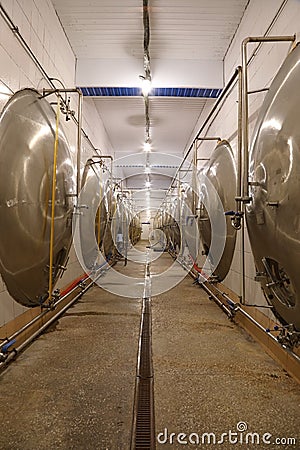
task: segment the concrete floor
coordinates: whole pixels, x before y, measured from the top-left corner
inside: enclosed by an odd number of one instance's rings
[[[210,300],[205,292],[192,284],[191,278],[187,277],[179,286],[152,299],[153,343],[153,359],[155,374],[155,400],[156,434],[163,432],[159,441],[164,442],[168,434],[168,443],[156,446],[163,449],[196,448],[221,448],[225,450],[242,449],[300,449],[300,386],[293,380],[241,329],[231,322],[216,304]],[[187,441],[192,433],[196,433],[202,442],[202,433],[215,433],[216,441],[221,440],[222,433],[237,432],[238,422],[245,422],[248,428],[246,432],[232,435],[230,444],[228,435],[223,437],[224,444],[208,445],[208,437],[204,437],[205,445],[171,444],[179,433],[186,433],[179,440]],[[297,438],[297,445],[274,445],[261,442],[264,433],[270,433],[272,437],[265,437],[266,441],[274,442],[275,438]],[[260,444],[252,445],[251,441],[246,445],[244,436],[248,433],[260,433]],[[234,444],[236,437],[242,440],[243,444]],[[190,441],[195,442],[198,438],[193,434]],[[177,435],[170,438],[171,432]]]
[[[168,443],[157,444],[157,448],[174,449],[184,448],[259,449],[299,449],[300,409],[300,387],[244,332],[230,321],[199,287],[193,286],[191,278],[187,277],[173,289],[154,297],[152,301],[154,382],[155,390],[156,434],[168,429]],[[115,295],[95,286],[47,332],[32,344],[0,377],[0,396],[1,450],[50,450],[54,449],[99,450],[128,450],[130,445],[141,301]],[[298,439],[297,445],[239,444],[229,443],[226,436],[223,444],[209,445],[170,443],[170,433],[175,433],[174,439],[181,433],[179,440],[196,442],[197,434],[201,440],[203,433],[215,433],[218,441],[222,433],[235,432],[238,422],[247,422],[248,432],[272,433],[271,443],[277,437]],[[139,277],[142,285],[144,265],[129,262],[126,267],[118,263],[119,270],[130,277]],[[164,254],[150,266],[152,274],[161,274],[171,265],[171,258]],[[238,433],[238,439],[244,438],[245,433]],[[161,434],[160,441],[164,441],[165,436]]]
[[[49,450],[68,449],[81,450],[128,449],[130,443],[138,341],[141,301],[117,297],[95,286],[47,332],[35,341],[3,374],[0,380],[0,419],[1,427],[0,450]]]

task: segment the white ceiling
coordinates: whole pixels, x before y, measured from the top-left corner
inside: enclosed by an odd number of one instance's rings
[[[150,10],[150,46],[151,70],[154,86],[170,87],[222,88],[223,72],[223,59],[244,13],[249,0],[149,0]],[[144,73],[143,66],[143,0],[51,0],[54,6],[77,59],[77,86],[82,87],[139,87],[139,75]],[[173,158],[181,157],[191,142],[192,135],[202,110],[208,103],[212,104],[214,100],[202,98],[150,97],[150,131],[153,147],[152,165],[156,166],[162,161],[160,170],[165,172],[160,175],[154,173],[151,167],[151,180],[153,192],[157,188],[154,196],[164,198],[165,189],[174,173],[179,160],[171,169]],[[107,132],[115,152],[119,176],[127,178],[127,186],[143,189],[146,177],[143,165],[147,158],[141,149],[145,134],[144,100],[140,95],[136,97],[103,97],[85,98],[85,101],[94,102]],[[128,167],[138,160],[141,167]],[[123,165],[118,159],[125,157]],[[174,156],[165,157],[160,154],[169,154]]]
[[[151,55],[152,59],[174,59],[179,60],[194,59],[222,60],[244,12],[248,0],[150,0]],[[53,0],[54,5],[74,51],[78,58],[107,59],[132,58],[143,59],[143,23],[142,19],[143,5],[142,0]]]
[[[208,99],[196,98],[154,97],[150,97],[150,123],[152,143],[152,151],[157,152],[175,154],[180,157],[187,143],[191,138],[191,133]],[[118,156],[118,157],[142,151],[143,146],[145,131],[144,101],[142,97],[125,97],[121,98],[117,97],[103,97],[94,100],[99,114],[102,119],[107,132],[110,137],[110,141]],[[210,104],[214,101],[210,99]]]

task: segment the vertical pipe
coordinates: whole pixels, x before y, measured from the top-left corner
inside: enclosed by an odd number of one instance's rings
[[[242,179],[243,175],[242,170],[243,142],[242,138],[243,128],[243,86],[242,67],[238,65],[238,133],[238,146],[237,169],[237,180],[236,203],[236,212],[244,212],[245,208],[242,199]],[[241,304],[245,304],[245,255],[244,236],[245,230],[244,217],[244,213],[241,220],[240,249],[240,262],[241,266],[240,279],[240,300]]]
[[[77,138],[77,187],[76,191],[77,197],[78,200],[81,188],[81,148],[82,136],[81,132],[82,128],[82,105],[83,95],[81,91],[77,89],[78,95],[78,117]]]
[[[241,250],[241,301],[240,299],[241,304],[245,304],[245,204],[242,204],[243,220],[242,218],[241,225],[241,247],[240,252]]]
[[[98,209],[98,222],[97,239],[98,249],[100,250],[101,232],[101,228],[100,230],[101,224],[101,214],[102,196],[102,168],[100,165],[100,180],[99,178],[100,184],[100,190],[99,194],[100,198],[100,201]]]
[[[247,46],[249,42],[258,43],[267,42],[295,42],[296,38],[295,34],[290,36],[270,36],[248,37],[243,40],[242,45],[242,73],[243,99],[242,103],[243,111],[243,134],[242,138],[243,142],[243,162],[244,166],[243,177],[243,187],[242,198],[243,202],[247,203],[251,200],[249,196],[249,124],[248,97],[248,74],[247,67],[248,63],[247,50]],[[257,49],[256,49],[250,58],[253,58]]]
[[[243,148],[242,137],[242,126],[243,122],[242,121],[243,107],[242,100],[243,96],[242,75],[242,67],[238,65],[238,137],[237,135],[238,140],[238,144],[237,167],[237,179],[236,202],[236,211],[239,212],[241,208],[242,182],[242,152]]]
[[[197,152],[198,148],[197,143],[198,142],[197,139],[194,143],[194,147],[193,164],[193,170],[192,175],[193,173],[192,186],[192,214],[195,215],[196,215],[196,194],[197,174]]]
[[[247,67],[248,63],[247,50],[247,46],[249,42],[259,42],[260,44],[263,42],[282,42],[295,41],[296,37],[295,36],[272,36],[250,37],[245,38],[242,43],[242,82],[240,82],[240,68],[238,68],[239,80],[239,102],[242,100],[241,105],[239,104],[239,125],[242,129],[242,133],[239,132],[238,144],[241,151],[239,162],[241,172],[237,182],[242,184],[241,201],[236,203],[238,204],[242,203],[242,211],[245,216],[245,204],[249,202],[251,199],[249,195],[249,120],[248,97],[248,72]],[[245,305],[245,226],[244,221],[242,221],[241,246],[241,298],[241,303]],[[257,48],[253,53],[250,59],[254,57]],[[243,164],[243,172],[242,172],[240,164]],[[237,190],[240,190],[239,185]],[[237,197],[239,197],[238,192],[237,193]]]
[[[249,157],[248,152],[249,140],[248,107],[248,83],[247,60],[247,45],[249,41],[249,38],[245,38],[242,43],[242,124],[243,122],[242,130],[242,134],[243,158],[243,164],[244,168],[243,173],[243,182],[242,195],[244,202],[249,196],[248,186],[249,163]]]

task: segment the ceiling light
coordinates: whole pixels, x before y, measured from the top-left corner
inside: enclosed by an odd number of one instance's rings
[[[141,75],[139,77],[142,81],[142,93],[144,97],[148,96],[151,91],[152,87],[152,83],[151,78],[145,77]]]
[[[148,188],[152,187],[151,186],[151,182],[150,181],[146,181],[145,183],[145,187]]]
[[[151,168],[146,166],[145,169],[145,174],[150,174],[151,172]]]
[[[144,142],[144,151],[149,152],[151,151],[151,142],[148,140]]]

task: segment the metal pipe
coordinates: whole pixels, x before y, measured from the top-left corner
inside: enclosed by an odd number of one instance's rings
[[[245,279],[246,275],[245,270],[245,218],[244,220],[245,214],[245,206],[246,205],[242,204],[242,209],[243,217],[241,225],[241,235],[240,233],[241,239],[241,287],[241,291],[240,298],[241,304],[245,304],[246,300],[246,288]]]
[[[248,89],[247,68],[247,50],[248,38],[242,42],[242,88],[243,92],[242,109],[242,132],[243,154],[243,167],[244,165],[243,178],[242,201],[249,201],[249,188],[248,184],[249,170],[249,158],[248,153],[249,139],[248,116],[248,97],[247,93]]]
[[[238,152],[237,157],[237,179],[236,202],[236,211],[239,212],[241,207],[242,179],[242,123],[243,125],[242,118],[243,109],[242,104],[243,93],[242,80],[242,66],[237,66],[238,74],[238,123],[237,148]]]
[[[288,353],[293,357],[299,362],[300,362],[300,357],[290,349],[286,346],[282,345],[278,342],[277,338],[270,333],[268,333],[264,327],[258,322],[248,313],[242,308],[236,304],[235,311],[239,312],[243,315],[264,333],[268,334],[268,336]],[[223,305],[221,309],[227,310],[230,314],[229,318],[230,317],[232,317],[232,312],[226,308],[226,307],[213,293],[206,285],[202,284],[201,287],[203,287],[205,291],[211,295],[217,303]],[[214,287],[219,293],[230,301],[232,301],[226,294],[221,292],[218,288]]]
[[[82,112],[83,96],[81,91],[77,89],[78,95],[78,115],[77,136],[77,187],[76,191],[77,195],[77,199],[79,196],[81,188],[81,149],[82,137],[81,133],[82,125]]]
[[[170,186],[169,190],[173,185],[173,184],[177,177],[177,174],[189,155],[193,147],[194,141],[200,138],[201,134],[204,130],[207,125],[215,112],[216,112],[220,105],[226,97],[231,88],[234,84],[238,75],[238,72],[237,68],[222,91],[216,102],[214,104],[212,109],[209,113],[207,117],[199,130],[196,135],[193,139],[191,144],[183,158],[183,159],[174,176],[170,185]]]
[[[93,279],[89,285],[82,289],[78,295],[77,295],[66,305],[52,317],[48,321],[17,348],[11,353],[9,355],[4,361],[0,363],[0,369],[7,365],[9,361],[15,357],[15,355],[21,351],[28,345],[38,336],[49,326],[56,320],[82,296],[100,277],[103,273],[103,269],[100,269],[100,273]],[[47,311],[46,310],[27,324],[20,330],[15,333],[9,338],[8,337],[8,342],[12,340],[25,330],[36,321],[47,313]],[[74,292],[75,288],[76,290],[80,284],[80,282],[73,289],[55,303],[55,307],[56,306],[63,301]],[[100,267],[102,268],[107,263],[105,263]],[[3,347],[2,343],[0,347]],[[110,265],[107,266],[110,268]]]
[[[245,292],[246,288],[245,283],[245,217],[245,206],[242,202],[242,178],[243,174],[242,170],[243,164],[243,89],[242,66],[237,66],[238,74],[238,137],[237,135],[238,143],[238,150],[237,173],[237,180],[236,203],[236,213],[242,213],[241,218],[241,232],[240,236],[241,242],[240,256],[241,260],[240,287],[240,300],[243,305],[245,302]]]
[[[263,88],[255,90],[249,91],[248,90],[248,94],[251,94],[264,92],[269,90],[269,86],[268,88]]]
[[[50,95],[54,93],[58,95],[59,99],[64,102],[60,93],[78,93],[78,106],[77,111],[78,109],[77,119],[75,122],[77,126],[77,161],[76,166],[77,164],[76,188],[76,195],[78,199],[80,193],[81,187],[81,158],[82,136],[82,114],[83,94],[79,89],[75,88],[58,88],[60,89],[54,88],[56,89],[42,89],[43,96]],[[96,151],[98,149],[92,148]],[[73,114],[70,115],[74,118]]]
[[[232,313],[218,298],[203,282],[200,286],[202,288],[211,296],[218,305],[219,306],[224,310],[227,315],[227,316],[231,318],[233,315]]]
[[[30,57],[34,62],[42,74],[49,84],[51,86],[55,89],[55,86],[50,78],[36,57],[21,34],[18,27],[16,26],[3,6],[1,2],[0,5],[0,13],[3,18],[14,35],[16,37]]]
[[[248,37],[243,40],[241,48],[242,54],[242,76],[243,98],[242,104],[243,110],[243,128],[242,126],[243,134],[242,138],[243,142],[243,166],[244,164],[243,180],[242,201],[245,203],[249,203],[251,199],[249,195],[249,126],[249,118],[248,95],[248,74],[247,67],[249,62],[247,55],[247,46],[249,43],[260,42],[258,43],[269,42],[290,42],[295,41],[296,37],[295,35],[291,36],[270,36]],[[251,58],[255,55],[253,54]]]
[[[197,163],[198,161],[197,156],[197,152],[198,148],[197,141],[195,141],[194,144],[193,166],[192,181],[192,212],[195,216],[196,212],[196,198],[197,180]]]
[[[198,137],[194,140],[202,140],[200,141],[206,140],[210,141],[211,140],[215,140],[219,141],[223,140],[219,137]]]
[[[243,309],[239,306],[237,306],[235,310],[237,311],[235,312],[239,312],[242,314],[249,320],[258,328],[265,333],[266,333],[266,329],[249,314]],[[272,335],[270,333],[270,337],[277,342],[278,342],[276,338]]]
[[[102,156],[97,155],[94,157],[100,157],[104,159],[110,159],[110,201],[112,205],[112,199],[113,194],[112,194],[113,176],[113,163],[114,159],[113,156],[109,155],[100,155]]]
[[[55,92],[56,87],[52,79],[48,75],[39,61],[29,46],[21,34],[18,27],[14,23],[5,9],[0,2],[0,14],[3,18],[14,35],[18,40],[21,45],[27,53],[47,82],[52,88]],[[94,151],[98,151],[93,144],[84,130],[81,128],[82,133],[87,140]],[[72,114],[71,116],[72,120],[78,125],[78,121]],[[64,99],[62,97],[62,103],[67,106]],[[78,91],[82,94],[80,90],[74,88],[74,91]],[[65,92],[61,88],[60,91]],[[69,90],[66,91],[69,92]]]
[[[17,348],[13,350],[13,352],[9,354],[9,356],[1,363],[0,364],[0,369],[4,367],[6,365],[19,353],[27,346],[38,336],[49,326],[56,320],[70,307],[94,284],[94,281],[93,281],[84,289],[69,303],[50,319],[40,328],[25,341]]]
[[[113,173],[113,163],[114,159],[113,156],[109,155],[101,155],[101,158],[106,159],[110,159],[110,179],[111,185],[112,187]]]
[[[48,313],[48,310],[43,310],[42,312],[35,317],[29,322],[27,323],[21,328],[14,333],[8,338],[5,339],[5,341],[1,342],[0,346],[0,350],[2,348],[4,344],[11,340],[12,340],[18,336],[29,328],[36,322]],[[83,280],[80,280],[76,286],[65,295],[58,300],[54,305],[55,308],[62,302],[77,289],[78,289],[79,285]]]

